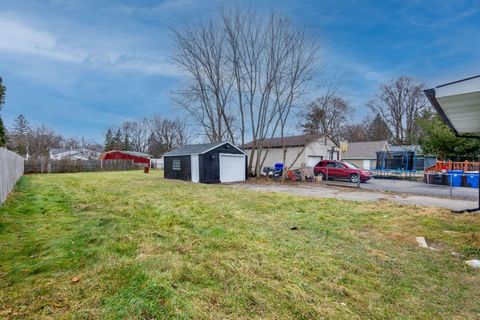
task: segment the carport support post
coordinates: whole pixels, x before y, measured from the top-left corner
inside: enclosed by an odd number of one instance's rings
[[[454,196],[453,195],[452,191],[453,183],[453,175],[447,175],[447,178],[449,178],[450,192],[450,197]]]
[[[358,174],[357,184],[357,188],[360,188],[360,174]]]

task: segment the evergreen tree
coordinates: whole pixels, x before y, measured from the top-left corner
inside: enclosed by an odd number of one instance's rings
[[[432,113],[417,120],[422,132],[419,142],[422,149],[425,154],[438,156],[437,157],[442,160],[463,161],[477,161],[478,157],[478,151],[480,148],[480,140],[476,139],[462,138],[455,136],[454,132],[446,125],[439,115]]]
[[[16,152],[20,155],[26,157],[28,153],[28,147],[30,127],[28,121],[22,113],[14,120],[14,126],[11,131],[9,139],[9,144],[11,149]]]
[[[122,134],[121,129],[117,129],[115,132],[115,134],[112,139],[112,150],[122,150],[123,148]]]
[[[129,140],[129,136],[127,132],[125,132],[124,135],[123,146],[123,150],[127,150],[125,151],[131,150],[130,142]]]
[[[4,146],[6,143],[7,138],[6,134],[6,130],[0,115],[0,147]],[[4,85],[3,84],[2,78],[0,76],[0,111],[1,111],[5,102],[5,93],[6,89]]]
[[[6,131],[3,122],[2,118],[0,116],[0,147],[1,147],[5,146],[7,138]]]
[[[13,134],[25,136],[28,134],[30,128],[29,126],[29,122],[23,114],[20,114],[14,121],[14,127],[12,131]]]
[[[112,130],[110,129],[108,129],[106,133],[105,138],[104,150],[107,151],[113,150],[113,141]]]
[[[368,139],[371,141],[390,140],[391,136],[391,133],[389,128],[387,124],[380,115],[380,114],[377,113],[375,117],[368,125],[367,129]]]

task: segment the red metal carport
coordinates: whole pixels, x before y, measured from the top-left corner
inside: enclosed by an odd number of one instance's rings
[[[131,160],[135,163],[142,163],[146,164],[150,167],[150,160],[152,156],[151,155],[139,152],[130,151],[126,151],[112,150],[113,151],[108,151],[101,154],[99,158],[101,160]]]

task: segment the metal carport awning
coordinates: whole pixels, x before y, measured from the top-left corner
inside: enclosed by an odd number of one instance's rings
[[[425,90],[425,94],[432,105],[447,124],[455,133],[458,137],[480,138],[480,136],[471,136],[471,134],[476,134],[480,133],[480,75],[449,83]],[[471,212],[480,210],[480,185],[479,187],[479,206],[473,209],[463,210]]]

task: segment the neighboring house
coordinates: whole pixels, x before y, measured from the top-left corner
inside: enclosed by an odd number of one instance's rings
[[[283,163],[283,143],[287,149],[285,167],[299,167],[303,165],[312,167],[322,160],[340,160],[340,146],[338,142],[326,135],[320,134],[303,134],[305,135],[284,137],[282,142],[282,138],[274,138],[261,140],[257,143],[263,148],[261,159],[269,149],[262,167],[273,167],[277,163]],[[252,153],[253,142],[245,144],[244,149],[250,157]],[[254,152],[253,167],[255,167],[256,159],[258,152]]]
[[[177,179],[195,182],[206,183],[218,183],[244,181],[246,177],[247,154],[242,150],[228,142],[222,142],[218,143],[213,143],[190,145],[175,149],[164,154],[164,177],[168,179]]]
[[[159,169],[163,169],[164,167],[164,160],[163,156],[160,158],[154,158],[150,159],[151,163],[151,168]]]
[[[141,163],[148,164],[149,167],[150,165],[150,160],[152,157],[151,155],[144,153],[131,151],[127,151],[111,150],[113,151],[108,151],[101,154],[99,157],[100,160],[130,160],[134,162],[135,163]]]
[[[62,160],[66,159],[73,160],[89,160],[98,159],[100,153],[96,151],[84,148],[77,149],[51,149],[49,155],[51,160]]]
[[[360,168],[365,169],[376,169],[377,159],[377,152],[386,152],[390,150],[390,146],[386,140],[380,141],[353,142],[344,143],[346,150],[341,150],[343,151],[341,156],[342,160],[353,164]]]

